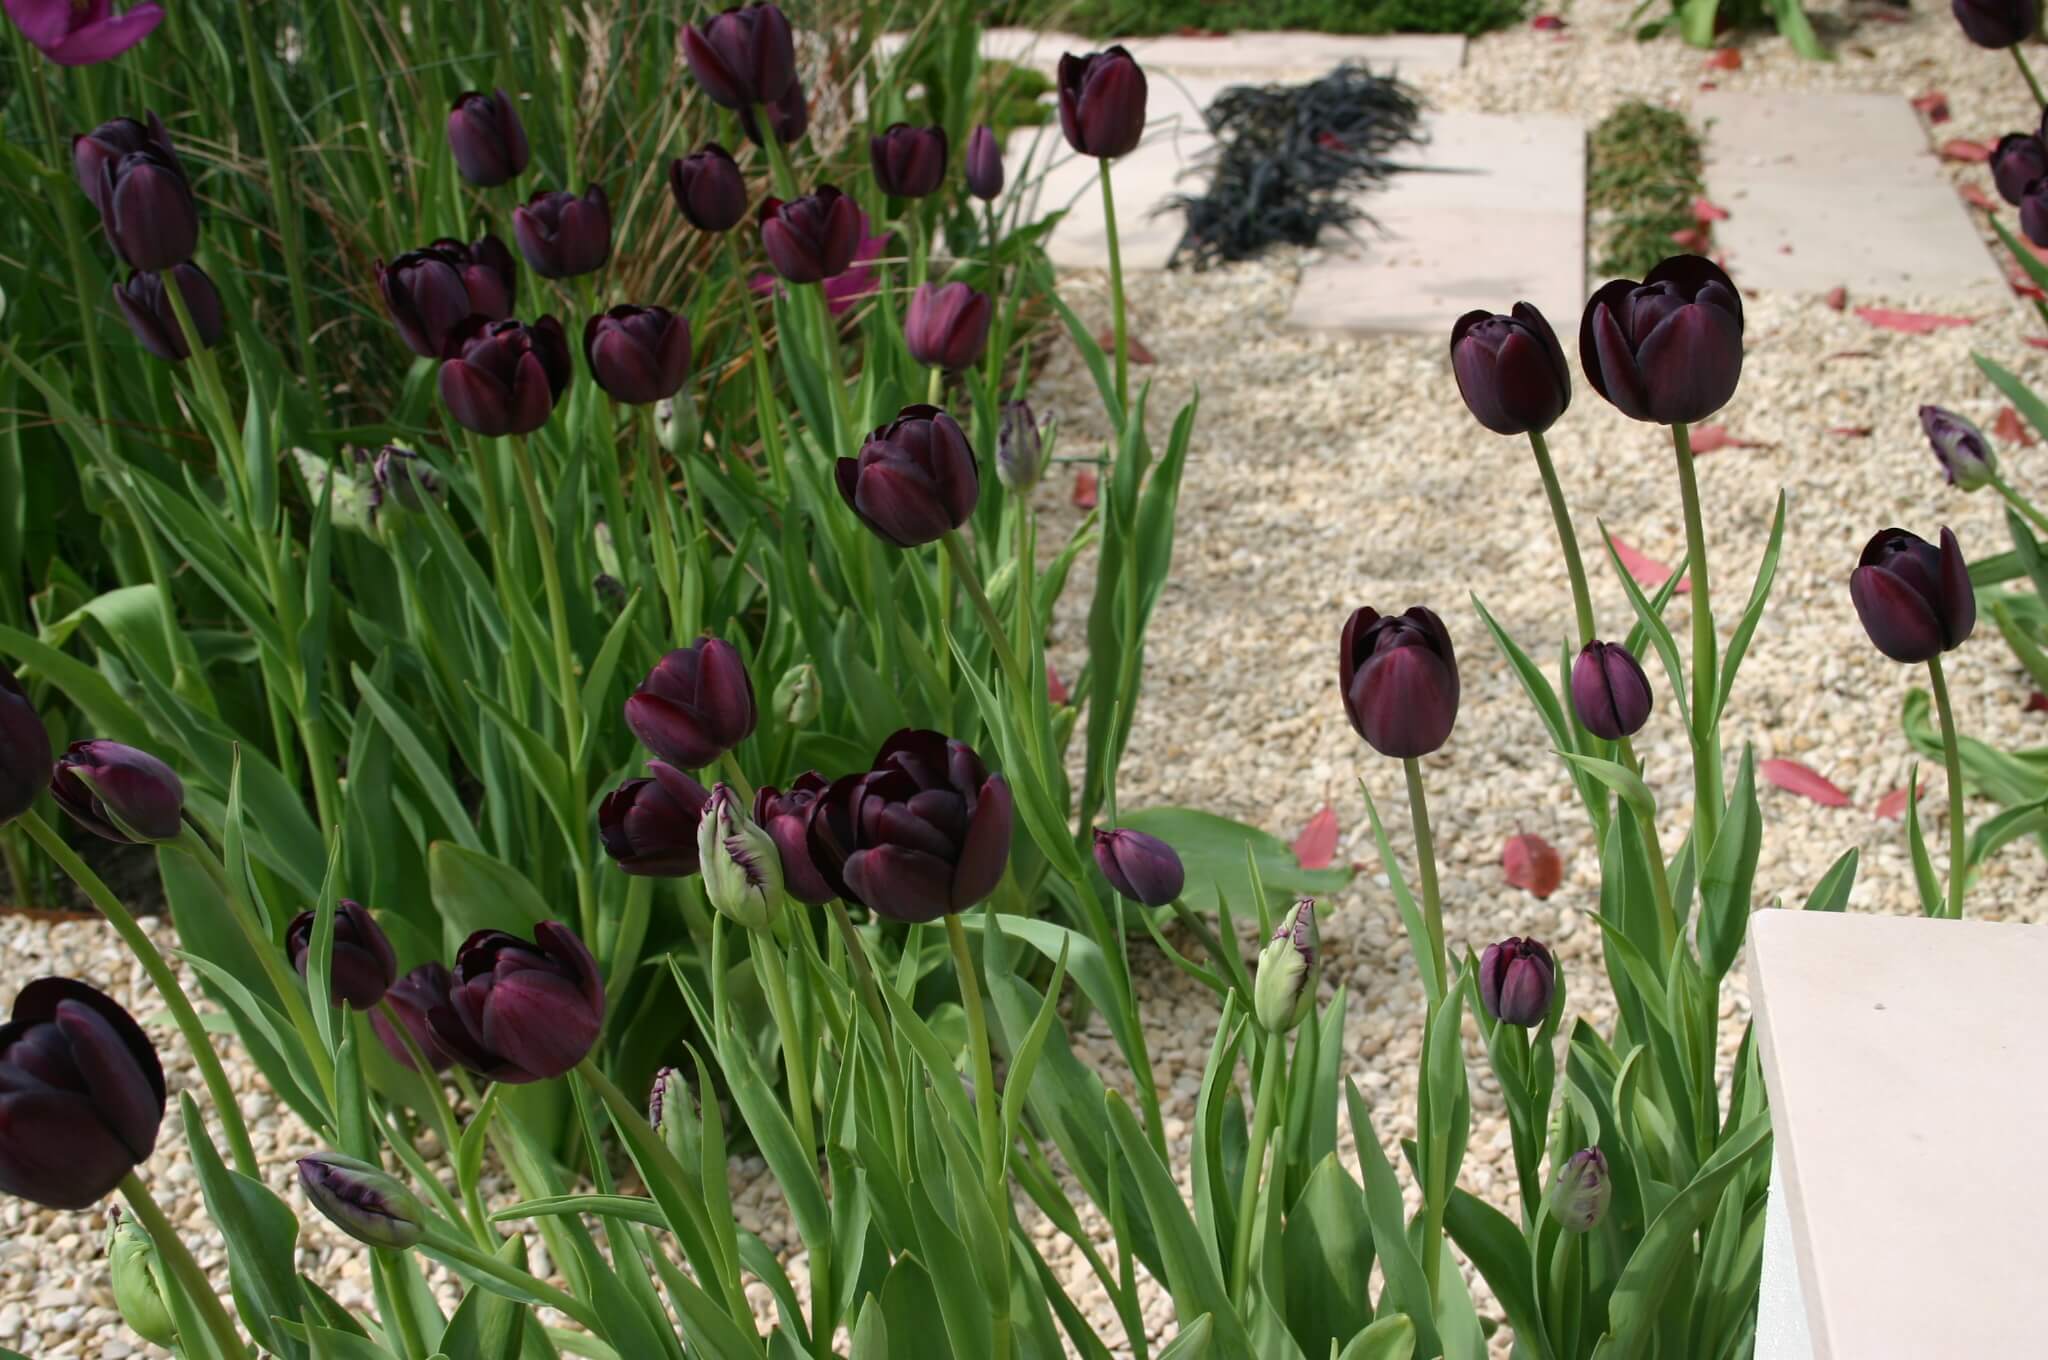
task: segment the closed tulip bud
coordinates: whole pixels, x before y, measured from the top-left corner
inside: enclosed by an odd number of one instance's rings
[[[569,278],[597,271],[607,263],[611,252],[612,225],[608,199],[601,185],[591,184],[580,197],[561,191],[540,190],[514,210],[514,234],[521,253],[535,273],[546,278]]]
[[[1156,837],[1124,827],[1107,831],[1097,828],[1093,835],[1093,853],[1099,868],[1117,894],[1150,907],[1166,906],[1180,896],[1185,880],[1183,864],[1171,845]]]
[[[378,288],[388,314],[404,343],[417,354],[432,358],[441,358],[448,339],[478,309],[474,308],[458,262],[437,246],[403,253],[387,265],[381,260],[375,268]]]
[[[52,744],[46,727],[13,672],[0,665],[0,827],[26,813],[49,781],[53,758]]]
[[[1043,436],[1027,401],[1016,400],[1004,403],[1000,409],[996,466],[998,481],[1013,493],[1025,493],[1035,486],[1043,471]]]
[[[81,981],[47,976],[29,983],[17,994],[9,1021],[0,1025],[0,1191],[52,1209],[82,1210],[105,1196],[153,1152],[168,1094],[161,1065],[142,1028],[117,1002]]]
[[[362,1011],[371,1010],[382,1000],[397,977],[397,957],[386,935],[368,910],[352,900],[342,899],[334,912],[329,985],[330,1004]],[[302,978],[307,976],[317,912],[311,908],[298,914],[288,926],[285,948],[292,966]]]
[[[142,1338],[166,1349],[176,1345],[177,1329],[163,1295],[161,1268],[154,1243],[134,1220],[117,1216],[109,1231],[106,1246],[109,1280],[115,1304],[124,1322]]]
[[[1868,636],[1881,653],[1906,664],[1928,661],[1961,645],[1971,635],[1976,619],[1976,601],[1966,562],[1954,533],[1944,526],[1938,547],[1898,527],[1883,529],[1868,542],[1850,579],[1852,601]]]
[[[1381,755],[1405,759],[1432,754],[1446,742],[1455,722],[1461,692],[1452,641],[1438,615],[1419,605],[1399,615],[1382,616],[1368,606],[1354,612],[1345,625],[1340,642],[1339,676],[1342,699],[1354,729]]]
[[[862,221],[857,204],[830,185],[822,185],[812,193],[787,202],[771,197],[764,201],[759,214],[762,246],[776,272],[789,283],[816,283],[839,276],[850,267],[860,244]]]
[[[812,860],[807,830],[813,809],[821,795],[829,790],[831,783],[815,770],[799,775],[786,792],[767,785],[757,791],[752,816],[774,842],[779,855],[785,892],[792,898],[809,905],[824,905],[839,894]]]
[[[1507,316],[1479,310],[1467,313],[1453,325],[1451,355],[1455,380],[1467,406],[1482,425],[1498,434],[1544,433],[1562,414],[1570,402],[1570,379],[1564,353],[1549,323],[1533,305],[1518,301]]]
[[[452,1059],[435,1037],[429,1017],[434,1007],[447,1005],[452,976],[446,966],[435,960],[419,965],[394,982],[383,997],[383,1004],[371,1014],[371,1025],[387,1051],[401,1066],[417,1071],[412,1049],[436,1072],[447,1069]],[[386,1009],[397,1016],[403,1032],[387,1017]]]
[[[1650,270],[1643,281],[1615,280],[1596,291],[1583,314],[1579,340],[1581,363],[1590,385],[1629,418],[1663,424],[1688,423],[1703,419],[1723,407],[1736,390],[1743,359],[1743,315],[1740,297],[1726,272],[1700,256],[1682,255],[1665,259]]]
[[[1634,736],[1647,722],[1654,704],[1650,684],[1639,662],[1624,646],[1597,640],[1589,642],[1575,660],[1569,681],[1574,708],[1582,725],[1593,735],[1609,742]]]
[[[2002,198],[2009,204],[2019,205],[2030,185],[2048,175],[2048,148],[2037,135],[2028,133],[2012,133],[2001,137],[1989,160],[1996,188]]]
[[[1079,154],[1099,158],[1117,158],[1133,150],[1141,139],[1146,119],[1147,81],[1143,70],[1123,46],[1119,45],[1083,56],[1063,54],[1057,68],[1058,112],[1062,131],[1069,145]]]
[[[1541,1025],[1550,1013],[1555,983],[1554,963],[1548,949],[1533,938],[1511,937],[1487,947],[1480,960],[1479,979],[1481,999],[1487,1013],[1499,1022],[1527,1028]]]
[[[1001,196],[1005,183],[1005,172],[1000,146],[991,127],[986,124],[978,124],[970,134],[966,155],[965,176],[970,193],[985,201],[992,201]]]
[[[415,1245],[424,1235],[426,1207],[406,1185],[374,1164],[333,1152],[324,1152],[298,1160],[299,1179],[310,1203],[337,1228],[356,1240],[374,1247],[402,1249]]]
[[[1918,410],[1921,424],[1949,484],[1970,493],[1992,483],[1997,473],[1996,457],[1980,429],[1955,413],[1933,405],[1924,405]]]
[[[2035,33],[2039,23],[2037,0],[1952,0],[1952,13],[1969,40],[1980,47],[1995,49],[2014,47]]]
[[[91,195],[100,208],[104,230],[117,253],[132,269],[161,272],[190,259],[196,247],[199,224],[199,207],[179,162],[152,144],[122,155],[118,160],[100,162],[100,187]]]
[[[709,99],[720,106],[743,111],[756,104],[771,104],[781,98],[796,79],[793,35],[784,13],[773,4],[756,4],[728,9],[703,23],[686,27],[679,38],[687,65]]]
[[[628,726],[647,749],[663,760],[683,768],[698,768],[711,764],[753,732],[757,721],[756,699],[745,666],[737,650],[721,639],[706,638],[688,647],[670,651],[657,663],[637,690],[625,702],[624,715]]]
[[[701,1165],[701,1119],[696,1098],[687,1081],[677,1067],[665,1066],[657,1071],[650,1091],[648,1114],[648,1125],[663,1139],[671,1153],[687,1172],[695,1173]]]
[[[2028,184],[2019,203],[2018,217],[2022,235],[2032,244],[2048,249],[2048,178],[2041,178]]]
[[[903,322],[906,344],[913,358],[923,365],[957,372],[978,365],[986,347],[993,312],[992,299],[961,281],[938,285],[927,282],[916,288]]]
[[[948,140],[943,127],[918,127],[899,122],[870,138],[871,165],[877,186],[886,194],[904,198],[921,198],[934,192],[943,181],[948,159]]]
[[[840,458],[836,465],[837,484],[844,501],[873,532],[892,545],[905,549],[934,541],[965,523],[975,508],[979,494],[978,470],[972,450],[959,426],[947,414],[927,404],[904,407],[895,421],[870,433],[857,458]]]
[[[801,662],[789,668],[778,683],[772,697],[772,703],[779,718],[789,727],[803,727],[815,720],[821,705],[821,697],[816,669],[810,662]]]
[[[735,793],[723,782],[716,785],[701,817],[697,834],[699,855],[706,896],[714,908],[744,928],[760,930],[771,928],[784,903],[784,887],[778,847],[768,833],[747,816]]]
[[[80,190],[104,216],[107,208],[101,195],[107,183],[106,173],[130,152],[149,150],[184,174],[184,169],[166,130],[155,112],[149,112],[144,122],[122,116],[101,124],[90,133],[75,136],[72,145],[74,175]]]
[[[747,195],[745,181],[731,155],[718,143],[708,143],[703,149],[670,162],[669,182],[672,195],[682,216],[699,230],[715,233],[728,231],[746,217]]]
[[[809,127],[809,105],[806,91],[800,81],[793,81],[782,96],[767,106],[770,124],[780,142],[786,146],[802,140]],[[742,114],[742,123],[752,122],[751,116]],[[759,133],[756,126],[750,132]],[[760,139],[756,134],[754,138],[758,144]]]
[[[1270,1034],[1280,1035],[1298,1026],[1312,1005],[1320,966],[1319,936],[1314,899],[1302,898],[1284,916],[1258,958],[1254,979],[1254,1012],[1259,1025]]]
[[[219,343],[225,332],[224,308],[214,283],[196,264],[182,263],[161,274],[144,271],[133,271],[125,283],[116,283],[112,290],[115,301],[137,342],[154,357],[169,363],[181,362],[190,355],[186,337],[163,281],[174,278],[201,345],[210,349]]]
[[[74,742],[56,762],[48,785],[53,799],[78,825],[107,839],[125,843],[158,843],[176,840],[182,833],[183,786],[177,774],[161,760],[137,749],[107,739]]]
[[[447,138],[461,176],[472,185],[489,189],[506,183],[525,171],[530,159],[530,147],[514,103],[501,88],[488,95],[467,91],[457,98],[446,121]]]
[[[601,800],[599,811],[600,840],[607,854],[628,874],[652,877],[685,877],[698,872],[700,865],[696,831],[710,795],[696,780],[665,762],[653,761],[647,765],[654,777],[629,780]]]
[[[1559,1172],[1549,1195],[1547,1206],[1552,1216],[1566,1232],[1587,1233],[1604,1218],[1612,1198],[1612,1185],[1605,1157],[1598,1147],[1586,1147],[1573,1154]]]
[[[413,451],[394,445],[386,445],[379,450],[371,462],[371,483],[369,512],[373,522],[394,512],[419,513],[425,509],[426,501],[442,501],[445,490],[441,479],[425,459]]]
[[[594,378],[613,399],[624,404],[645,405],[673,396],[688,378],[691,354],[691,337],[688,321],[660,306],[619,305],[589,319],[584,332],[584,355]]]
[[[601,1033],[605,1009],[604,985],[595,961],[580,939],[560,922],[542,922],[530,942],[502,931],[484,930],[471,935],[458,952],[447,1004],[436,1006],[428,1015],[437,1041],[458,1063],[488,1080],[523,1084],[556,1077],[576,1066],[587,1055]]]
[[[545,426],[573,374],[567,342],[558,320],[546,315],[530,325],[514,320],[491,322],[473,315],[450,336],[439,374],[439,393],[451,416],[465,428],[484,436],[527,435]]]

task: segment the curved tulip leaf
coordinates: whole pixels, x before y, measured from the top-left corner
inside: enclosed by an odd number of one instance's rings
[[[1624,765],[1597,757],[1561,750],[1556,753],[1573,767],[1580,769],[1611,789],[1626,802],[1645,825],[1654,825],[1656,810],[1654,797],[1639,775]]]
[[[1535,704],[1555,747],[1562,749],[1576,749],[1578,726],[1559,700],[1557,691],[1541,670],[1498,622],[1477,595],[1472,594],[1472,603],[1524,690]],[[1606,821],[1605,801],[1584,772],[1574,768],[1569,771],[1597,827]]]
[[[1786,493],[1780,489],[1773,523],[1751,592],[1722,660],[1713,723],[1717,725],[1730,697],[1738,670],[1762,614],[1774,580],[1782,545],[1787,502]],[[1784,0],[1796,7],[1797,0]]]
[[[1419,908],[1407,886],[1369,790],[1361,776],[1360,788],[1365,801],[1384,872],[1403,923],[1418,970],[1425,987],[1425,994],[1432,1011],[1442,1000],[1447,984],[1438,962],[1429,931]]]
[[[1638,618],[1638,625],[1664,662],[1669,684],[1669,694],[1689,732],[1692,728],[1692,718],[1684,670],[1673,635],[1661,616],[1661,608],[1652,604],[1623,563],[1612,535],[1602,522],[1600,529],[1611,563]],[[1677,579],[1675,574],[1664,583],[1667,588]],[[1666,590],[1660,590],[1660,597],[1669,598]]]
[[[490,1214],[491,1222],[564,1215],[593,1215],[625,1222],[633,1222],[667,1230],[670,1224],[654,1200],[645,1197],[614,1194],[567,1194],[522,1201]]]
[[[1756,794],[1753,750],[1746,745],[1724,820],[1702,865],[1698,888],[1702,905],[1697,930],[1701,959],[1710,983],[1716,987],[1732,966],[1746,933],[1757,861],[1761,849],[1762,818]]]
[[[517,1360],[527,1329],[527,1314],[519,1304],[487,1290],[473,1288],[467,1292],[439,1338],[438,1351],[449,1360]],[[496,1251],[497,1258],[518,1270],[526,1269],[524,1239],[517,1235],[505,1241]]]
[[[1838,912],[1844,910],[1854,884],[1860,857],[1859,848],[1852,847],[1840,856],[1818,882],[1805,900],[1803,910]]]
[[[218,1227],[225,1243],[237,1307],[259,1341],[288,1360],[304,1360],[307,1348],[276,1324],[300,1320],[304,1301],[293,1265],[299,1224],[286,1203],[265,1185],[226,1168],[214,1146],[197,1103],[187,1092],[179,1100],[193,1166],[199,1180],[209,1221]]]
[[[1360,1168],[1367,1213],[1386,1286],[1379,1307],[1391,1306],[1407,1314],[1416,1329],[1418,1349],[1426,1356],[1440,1353],[1430,1295],[1420,1261],[1406,1231],[1406,1214],[1401,1189],[1371,1121],[1370,1113],[1354,1082],[1347,1076],[1345,1083],[1346,1102]]]
[[[431,897],[444,925],[445,947],[452,951],[476,930],[499,929],[530,937],[534,928],[553,915],[528,880],[493,857],[449,842],[435,842],[428,848],[427,863]]]
[[[1336,1360],[1413,1360],[1417,1339],[1415,1324],[1404,1314],[1397,1313],[1382,1318],[1352,1338]]]
[[[1518,1226],[1496,1209],[1466,1191],[1454,1188],[1445,1209],[1444,1227],[1449,1236],[1465,1254],[1501,1304],[1517,1338],[1535,1360],[1554,1360],[1554,1353],[1543,1327],[1534,1292],[1534,1276],[1528,1247]]]
[[[1158,1352],[1158,1360],[1207,1360],[1211,1354],[1214,1333],[1213,1314],[1203,1314],[1192,1323],[1183,1327],[1173,1340]]]
[[[1931,861],[1918,814],[1918,771],[1917,766],[1910,776],[1906,819],[1910,854],[1916,885],[1924,916],[1933,917],[1944,915],[1944,898]]]
[[[1375,1311],[1370,1291],[1373,1238],[1363,1193],[1333,1152],[1316,1164],[1302,1193],[1289,1208],[1281,1236],[1286,1321],[1301,1352],[1314,1357],[1331,1337],[1352,1336],[1371,1323]]]

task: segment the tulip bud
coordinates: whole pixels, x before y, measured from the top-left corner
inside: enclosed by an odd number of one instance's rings
[[[123,116],[101,124],[90,133],[74,137],[72,145],[74,175],[80,190],[104,216],[107,205],[101,196],[106,183],[105,174],[128,153],[144,150],[151,151],[183,175],[184,169],[165,127],[154,112],[148,112],[145,122]]]
[[[196,264],[182,263],[161,274],[144,271],[133,271],[126,282],[113,285],[113,297],[136,340],[155,358],[176,364],[189,356],[189,348],[163,280],[175,279],[201,345],[212,349],[225,334],[224,308],[214,283]]]
[[[664,1066],[656,1072],[649,1097],[648,1124],[664,1141],[673,1155],[686,1172],[695,1173],[701,1165],[701,1118],[695,1096],[688,1082],[676,1067]]]
[[[685,877],[697,872],[701,863],[697,845],[697,829],[710,796],[696,780],[660,760],[647,764],[655,777],[629,780],[604,798],[599,807],[600,840],[607,854],[628,874],[656,877]]]
[[[1574,706],[1581,724],[1593,735],[1607,741],[1618,741],[1636,734],[1648,720],[1654,703],[1651,688],[1641,665],[1624,646],[1595,640],[1588,643],[1575,661],[1569,682]]]
[[[0,1025],[0,1191],[52,1209],[85,1209],[110,1192],[154,1150],[168,1094],[160,1061],[141,1027],[116,1001],[81,981],[47,976],[29,983],[16,996],[9,1021]]]
[[[1482,1004],[1495,1021],[1527,1028],[1542,1024],[1548,1018],[1555,986],[1554,964],[1548,949],[1532,938],[1512,937],[1487,947],[1480,961],[1479,979]]]
[[[1118,158],[1135,148],[1142,135],[1146,118],[1147,82],[1144,72],[1123,46],[1117,44],[1104,51],[1078,57],[1070,53],[1062,55],[1057,69],[1058,109],[1062,131],[1069,145],[1079,154],[1099,158]]]
[[[1974,629],[1977,605],[1966,562],[1954,533],[1946,527],[1941,530],[1939,548],[1902,529],[1888,528],[1875,535],[1866,546],[1850,579],[1852,601],[1868,636],[1881,653],[1905,664],[1927,661],[1961,645]]]
[[[199,219],[198,205],[179,161],[151,142],[114,160],[99,162],[100,184],[91,194],[101,211],[103,227],[116,252],[132,269],[159,273],[190,260],[196,248]]]
[[[684,28],[679,40],[687,65],[709,99],[723,107],[744,111],[757,104],[771,104],[780,99],[796,80],[793,36],[786,17],[776,5],[758,3],[742,8],[730,8],[704,22]]]
[[[1280,1035],[1298,1026],[1313,1003],[1319,967],[1319,936],[1314,899],[1302,898],[1284,916],[1258,958],[1254,979],[1254,1010],[1257,1021],[1269,1034]]]
[[[1725,405],[1737,387],[1743,359],[1743,315],[1740,297],[1726,272],[1700,256],[1682,255],[1665,259],[1650,270],[1641,283],[1616,279],[1595,292],[1583,313],[1579,342],[1582,367],[1592,387],[1627,417],[1663,424],[1699,422]]]
[[[591,372],[601,387],[615,400],[624,404],[644,405],[673,396],[688,378],[692,340],[687,320],[660,306],[620,305],[589,319],[584,332],[584,353]]]
[[[154,1243],[133,1219],[117,1216],[110,1227],[106,1247],[110,1283],[117,1311],[132,1330],[148,1342],[167,1348],[175,1347],[178,1331],[164,1298],[161,1268]]]
[[[374,1164],[333,1152],[324,1152],[298,1160],[299,1179],[309,1201],[335,1226],[354,1239],[374,1247],[401,1249],[413,1246],[424,1237],[425,1206],[406,1185]]]
[[[705,638],[689,647],[668,652],[623,706],[626,723],[645,747],[662,759],[682,768],[699,768],[711,764],[753,732],[757,721],[756,699],[745,666],[737,650],[721,639]]]
[[[992,299],[961,281],[941,285],[922,283],[914,293],[904,319],[903,328],[907,349],[918,363],[955,372],[976,366],[984,352],[993,315]]]
[[[1153,908],[1168,905],[1180,896],[1186,878],[1180,856],[1164,840],[1126,827],[1108,831],[1096,828],[1093,838],[1095,862],[1117,894]]]
[[[1573,1154],[1558,1173],[1547,1201],[1548,1210],[1565,1231],[1583,1234],[1595,1227],[1605,1215],[1612,1198],[1612,1185],[1606,1160],[1598,1147],[1586,1147]]]
[[[836,465],[836,479],[842,498],[868,528],[893,546],[907,548],[933,542],[968,521],[979,498],[978,467],[965,435],[949,415],[928,404],[904,407],[895,421],[870,433],[856,458],[840,458]]]
[[[815,720],[821,705],[816,669],[810,662],[801,662],[789,668],[778,683],[772,697],[773,707],[784,724],[793,727],[803,727]]]
[[[744,180],[732,156],[718,143],[710,143],[692,155],[671,161],[668,180],[673,198],[684,218],[701,231],[716,233],[728,231],[746,216],[747,194]]]
[[[472,934],[457,953],[447,1004],[435,1006],[428,1016],[437,1041],[457,1062],[490,1081],[526,1084],[559,1076],[579,1064],[594,1045],[602,1029],[606,1006],[605,988],[594,958],[580,939],[559,922],[540,922],[530,942],[502,931],[482,930]]]
[[[466,181],[482,189],[505,184],[525,171],[529,162],[530,150],[524,129],[513,102],[501,88],[488,95],[468,91],[458,97],[446,121],[446,135],[459,172]]]
[[[452,976],[445,965],[432,960],[409,971],[388,989],[379,1008],[371,1013],[371,1024],[386,1049],[401,1066],[416,1070],[412,1047],[434,1072],[445,1070],[452,1060],[436,1039],[428,1016],[435,1007],[447,1005]],[[404,1030],[403,1036],[384,1012],[395,1013]]]
[[[26,813],[49,780],[53,753],[48,731],[13,672],[0,665],[0,827]]]
[[[870,138],[871,165],[877,185],[885,194],[903,198],[921,198],[934,192],[943,181],[948,157],[948,140],[942,127],[917,127],[898,122]]]
[[[1989,484],[1996,477],[1997,465],[1993,451],[1979,428],[1953,412],[1931,405],[1923,405],[1919,410],[1920,421],[1934,453],[1945,473],[1948,483],[1966,492],[1973,492]]]
[[[530,434],[545,425],[574,374],[567,343],[558,320],[547,315],[530,325],[514,320],[491,322],[473,315],[450,336],[438,379],[440,395],[451,416],[467,429],[486,436]]]
[[[1952,0],[1953,15],[1969,40],[1980,47],[1995,49],[2014,47],[2034,34],[2039,24],[2039,13],[2036,0]]]
[[[732,789],[722,782],[715,786],[701,817],[697,835],[699,856],[707,900],[729,919],[749,929],[762,930],[772,926],[784,903],[783,877],[776,843],[763,829],[747,817]]]
[[[374,524],[381,514],[423,512],[428,500],[440,501],[445,493],[442,481],[425,459],[413,451],[394,445],[385,445],[377,452],[371,463],[371,486],[369,498],[369,515]]]
[[[1399,615],[1382,616],[1368,606],[1355,611],[1345,625],[1340,642],[1339,680],[1342,698],[1354,729],[1381,755],[1405,759],[1431,754],[1444,744],[1454,726],[1461,692],[1453,645],[1443,624],[1434,612],[1418,605]]]
[[[612,225],[608,199],[601,185],[591,184],[580,198],[563,191],[538,190],[526,203],[514,209],[514,231],[519,250],[535,273],[546,278],[568,278],[594,272],[605,265],[611,254]]]
[[[2028,187],[2048,174],[2048,148],[2037,135],[2028,133],[2013,133],[2003,136],[1995,146],[1989,161],[1998,193],[2008,204],[2017,205],[2021,203]]]
[[[77,824],[107,839],[125,843],[159,843],[177,840],[182,832],[183,785],[174,771],[154,756],[111,740],[90,740],[73,743],[55,763],[49,786],[53,799]]]
[[[965,174],[970,193],[985,201],[993,201],[1001,195],[1005,184],[1005,171],[1000,148],[991,126],[979,123],[970,135],[967,148]]]
[[[836,277],[848,270],[860,245],[862,219],[857,204],[830,185],[821,185],[812,193],[787,202],[770,196],[759,209],[762,246],[776,272],[790,283],[816,283]]]
[[[382,999],[396,978],[396,955],[386,935],[367,909],[349,899],[340,900],[333,919],[329,990],[330,1004],[362,1011],[372,1010]],[[313,932],[317,921],[317,911],[309,909],[298,914],[288,926],[285,950],[294,969],[304,979],[309,968]]]
[[[1454,325],[1450,344],[1454,376],[1468,408],[1482,425],[1498,434],[1544,433],[1568,407],[1570,393],[1569,372],[1563,351],[1549,323],[1533,305],[1518,301],[1508,316],[1478,310],[1463,315]]]
[[[996,466],[998,479],[1005,488],[1016,494],[1026,493],[1035,486],[1043,470],[1043,438],[1028,401],[1016,400],[1003,403],[1000,412]]]

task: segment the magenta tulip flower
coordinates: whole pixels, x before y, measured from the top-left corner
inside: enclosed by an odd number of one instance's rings
[[[93,65],[116,58],[141,42],[161,23],[165,13],[157,3],[141,3],[115,15],[109,0],[4,0],[4,11],[30,43],[56,64],[67,66]]]

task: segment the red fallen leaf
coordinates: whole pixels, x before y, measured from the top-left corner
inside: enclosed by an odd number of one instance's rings
[[[1048,697],[1051,704],[1064,705],[1071,703],[1071,696],[1067,687],[1049,660],[1046,666]]]
[[[1531,24],[1532,28],[1539,31],[1559,31],[1567,27],[1566,22],[1561,16],[1553,14],[1539,14],[1532,19]]]
[[[1702,227],[1692,227],[1672,231],[1669,235],[1670,240],[1680,248],[1691,253],[1704,253],[1710,242],[1707,230]]]
[[[1869,350],[1846,350],[1832,353],[1824,357],[1822,363],[1828,363],[1842,360],[1855,359],[1869,359],[1877,357],[1876,352]]]
[[[1739,70],[1743,64],[1741,51],[1734,48],[1721,48],[1710,54],[1703,64],[1706,69],[1725,70]]]
[[[1509,838],[1504,844],[1501,863],[1505,878],[1509,885],[1523,889],[1538,899],[1546,899],[1554,893],[1561,883],[1563,871],[1562,859],[1556,849],[1541,837],[1533,834],[1519,834]]]
[[[1858,438],[1869,438],[1873,432],[1873,426],[1838,426],[1829,428],[1828,433],[1839,436]]]
[[[1846,287],[1838,285],[1829,290],[1824,299],[1826,305],[1831,309],[1839,312],[1845,309],[1847,298]]]
[[[1143,343],[1135,336],[1126,334],[1127,353],[1131,363],[1142,365],[1151,365],[1156,363],[1155,357]],[[1113,354],[1114,340],[1113,332],[1105,328],[1097,334],[1096,339],[1106,354]]]
[[[1898,820],[1902,817],[1909,799],[1910,790],[1906,787],[1899,787],[1887,793],[1873,806],[1872,813],[1874,817],[1887,820]]]
[[[2031,431],[2024,425],[2015,409],[2009,405],[2001,408],[1992,424],[1992,431],[1999,439],[2024,446],[2030,446],[2037,442]]]
[[[1339,835],[1338,821],[1333,810],[1326,804],[1309,821],[1291,846],[1302,869],[1319,870],[1329,867],[1334,857]]]
[[[1699,82],[1698,88],[1703,91],[1713,91],[1719,88],[1718,83],[1710,80],[1706,80]]]
[[[1945,160],[1968,163],[1982,163],[1988,161],[1992,153],[1992,147],[1980,141],[1958,138],[1945,141],[1938,149],[1939,156]]]
[[[1830,781],[1800,762],[1782,759],[1768,759],[1759,763],[1758,771],[1770,784],[1828,807],[1850,806],[1851,801],[1847,795]]]
[[[1643,553],[1617,537],[1612,540],[1615,554],[1629,574],[1646,590],[1656,590],[1672,573],[1672,568]],[[1676,587],[1676,593],[1689,593],[1690,582],[1682,579]]]
[[[1857,308],[1855,314],[1874,326],[1910,334],[1928,334],[1944,328],[1966,326],[1974,323],[1974,318],[1951,315],[1913,312],[1873,306]]]
[[[1093,470],[1086,468],[1078,469],[1071,496],[1072,503],[1078,508],[1085,511],[1095,509],[1098,499],[1098,476]]]
[[[1691,210],[1696,222],[1704,223],[1728,219],[1729,215],[1728,211],[1702,196],[1697,196],[1692,200]]]
[[[1730,434],[1724,424],[1697,425],[1691,432],[1691,447],[1695,455],[1710,452],[1725,448],[1758,448],[1767,446],[1765,442],[1736,437]]]
[[[2048,292],[2014,272],[2009,278],[2009,283],[2015,295],[2022,298],[2032,300],[2048,300]]]
[[[1939,91],[1931,90],[1913,98],[1911,102],[1914,108],[1929,120],[1930,124],[1939,124],[1949,120],[1950,113],[1945,94]]]
[[[1981,187],[1973,183],[1965,183],[1959,187],[1958,192],[1967,204],[1988,212],[1996,212],[1997,206]]]
[[[2023,338],[2026,344],[2037,349],[2048,349],[2048,337],[2027,336]]]
[[[2048,711],[2048,695],[2036,690],[2030,695],[2023,708],[2024,712],[2039,712]]]

